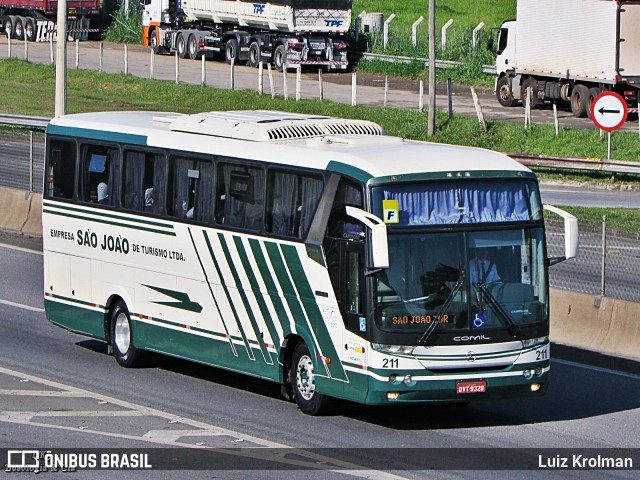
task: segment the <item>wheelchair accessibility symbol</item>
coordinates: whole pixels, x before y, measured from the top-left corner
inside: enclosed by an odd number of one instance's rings
[[[476,313],[475,315],[474,313],[473,323],[473,327],[476,328],[481,328],[485,326],[486,322],[486,318],[484,313]]]

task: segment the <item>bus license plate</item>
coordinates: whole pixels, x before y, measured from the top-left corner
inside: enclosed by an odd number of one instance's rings
[[[475,381],[471,382],[461,382],[457,383],[457,394],[463,394],[486,393],[486,381]]]

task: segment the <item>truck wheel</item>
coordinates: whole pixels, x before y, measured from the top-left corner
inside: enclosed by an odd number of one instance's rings
[[[251,42],[249,53],[249,64],[251,67],[258,68],[259,64],[261,61],[261,50],[259,45],[257,41]]]
[[[522,84],[522,102],[526,107],[526,99],[528,95],[530,102],[530,108],[533,109],[540,105],[541,101],[539,99],[537,95],[537,82],[532,78],[527,78]]]
[[[319,415],[327,412],[330,406],[330,400],[327,396],[320,394],[316,391],[316,387],[313,362],[308,348],[304,342],[300,342],[294,348],[290,370],[290,380],[293,390],[295,399],[301,411],[306,414],[313,415]]]
[[[273,58],[274,65],[277,70],[278,71],[282,72],[285,67],[286,63],[286,53],[285,46],[281,44],[277,46],[274,53]]]
[[[190,59],[195,60],[199,59],[201,55],[199,51],[198,44],[197,40],[195,35],[191,35],[189,38],[187,45],[188,53]]]
[[[111,332],[110,336],[113,349],[114,356],[118,364],[126,368],[138,366],[142,362],[144,352],[135,347],[132,327],[129,313],[125,304],[121,301],[117,301],[114,306],[111,312],[110,328]]]
[[[186,58],[187,54],[188,54],[186,41],[184,36],[183,34],[179,34],[176,40],[176,53],[179,57],[180,58]]]
[[[572,113],[574,117],[583,118],[587,116],[587,111],[588,97],[589,91],[586,85],[578,84],[573,87],[570,99]]]
[[[232,59],[235,59],[234,62],[235,65],[243,65],[246,61],[239,60],[239,53],[240,49],[238,39],[232,38],[226,42],[225,47],[225,59],[226,63],[231,64]]]
[[[596,87],[591,87],[588,92],[587,105],[587,114],[590,120],[592,117],[591,107],[592,105],[594,100],[602,91],[600,88]]]
[[[502,106],[507,107],[511,107],[515,106],[518,102],[514,98],[512,94],[511,83],[510,78],[506,76],[501,76],[498,80],[496,88],[496,94],[498,101]]]
[[[154,28],[149,34],[149,44],[155,56],[161,53],[161,48],[158,44],[157,32]]]
[[[3,20],[3,29],[5,33],[8,36],[14,37],[14,18],[16,17],[9,16],[5,16]]]
[[[37,31],[34,19],[30,17],[26,17],[24,24],[24,33],[27,41],[32,42],[36,41]]]
[[[17,40],[24,40],[24,25],[25,21],[24,17],[16,16],[15,19],[13,35]]]

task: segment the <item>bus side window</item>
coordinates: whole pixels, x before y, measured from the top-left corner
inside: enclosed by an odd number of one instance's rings
[[[365,231],[363,225],[346,216],[345,207],[350,206],[359,208],[363,208],[362,192],[360,188],[356,183],[342,179],[338,188],[332,209],[332,213],[330,217],[327,232],[328,237],[355,240],[364,240]]]
[[[74,192],[76,172],[76,146],[73,142],[57,140],[51,140],[49,147],[48,163],[45,188],[47,197],[52,198],[62,198],[69,199],[73,198]]]
[[[122,195],[122,204],[124,208],[156,214],[162,213],[164,194],[165,156],[148,152],[126,151],[124,157]]]
[[[262,168],[244,166],[225,163],[220,163],[218,167],[218,179],[216,193],[216,222],[222,225],[258,231],[262,230],[264,209],[264,172]]]
[[[310,224],[318,204],[323,188],[323,182],[322,178],[294,173],[276,172],[269,173],[266,225],[266,230],[271,233],[298,238],[304,237]]]
[[[171,216],[204,222],[211,223],[213,216],[213,203],[214,169],[212,162],[204,159],[181,157],[172,157],[170,161],[169,178],[168,212]]]
[[[119,149],[98,145],[84,145],[82,149],[82,158],[80,198],[82,200],[105,205],[115,205],[115,182],[113,181],[117,176],[117,171],[119,160]]]

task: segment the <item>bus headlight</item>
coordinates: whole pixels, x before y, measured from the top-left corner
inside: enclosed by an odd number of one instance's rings
[[[397,345],[393,345],[381,344],[373,343],[372,346],[374,349],[381,352],[399,354],[411,354],[414,348],[413,346]]]
[[[524,348],[532,347],[538,345],[545,343],[548,341],[548,336],[543,336],[545,337],[540,337],[529,339],[523,339],[522,342]]]
[[[523,377],[526,379],[528,379],[532,377],[532,371],[528,369],[523,371]]]

